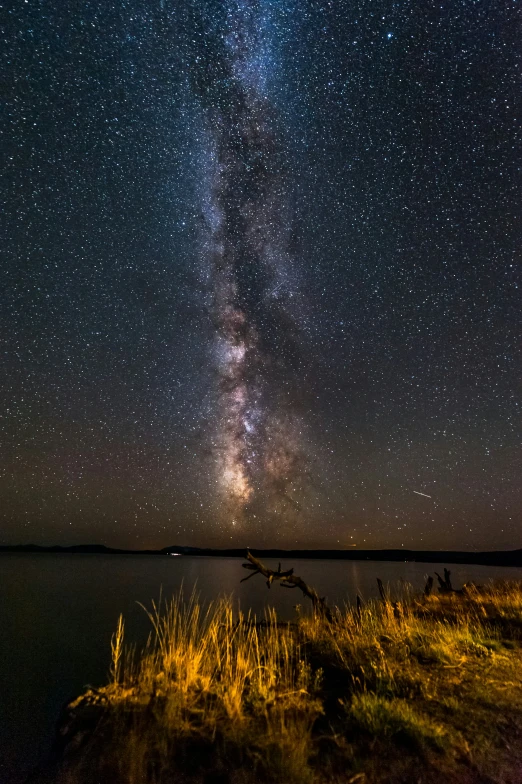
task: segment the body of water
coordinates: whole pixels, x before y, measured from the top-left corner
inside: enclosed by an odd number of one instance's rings
[[[120,613],[125,616],[127,641],[144,642],[150,630],[149,621],[137,602],[149,605],[161,595],[168,597],[183,587],[188,595],[195,587],[204,601],[232,594],[242,608],[262,615],[267,604],[274,606],[283,620],[295,617],[295,604],[308,608],[308,601],[299,590],[282,589],[276,584],[269,591],[262,576],[257,575],[245,583],[238,582],[250,573],[241,568],[242,560],[235,558],[44,554],[0,554],[0,782],[15,781],[18,774],[31,768],[48,751],[56,719],[63,703],[80,692],[86,684],[103,685],[106,681],[110,664],[110,640]],[[357,593],[366,599],[378,596],[376,577],[392,585],[404,580],[421,590],[427,574],[442,573],[445,564],[423,564],[410,562],[326,561],[300,559],[282,565],[283,569],[291,567],[333,605],[354,601]],[[480,583],[493,578],[522,579],[522,569],[468,565],[450,565],[455,588],[470,580]],[[267,559],[266,564],[277,569],[277,562]]]

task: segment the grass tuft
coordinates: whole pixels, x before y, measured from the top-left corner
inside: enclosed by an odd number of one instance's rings
[[[348,714],[353,720],[359,729],[374,737],[391,738],[402,744],[421,750],[427,747],[434,748],[441,751],[448,748],[448,734],[444,727],[415,710],[410,702],[402,699],[390,700],[376,694],[355,694],[348,708]]]

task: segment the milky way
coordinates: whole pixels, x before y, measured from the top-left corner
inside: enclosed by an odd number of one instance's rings
[[[478,548],[483,550],[519,547],[522,514],[519,377],[520,353],[522,18],[518,2],[481,0],[428,3],[411,0],[135,0],[79,3],[11,2],[6,18],[3,93],[5,106],[2,274],[0,410],[0,538],[3,543],[73,544],[96,542],[118,547],[215,546]]]
[[[230,3],[223,34],[213,36],[203,28],[203,51],[195,56],[193,84],[205,110],[209,142],[211,173],[205,211],[207,235],[204,252],[210,264],[212,313],[216,334],[214,350],[219,394],[217,430],[214,435],[214,456],[220,488],[233,526],[259,514],[293,516],[300,508],[296,493],[305,455],[300,436],[302,426],[293,408],[300,363],[298,328],[290,306],[291,291],[285,274],[294,261],[288,253],[289,226],[285,221],[288,215],[283,148],[277,115],[266,94],[266,74],[270,65],[261,30],[264,19],[258,3]]]

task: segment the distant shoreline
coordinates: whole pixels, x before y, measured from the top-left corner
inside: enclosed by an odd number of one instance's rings
[[[265,549],[251,548],[250,551],[256,556],[262,558],[278,558],[285,561],[296,559],[408,562],[462,564],[522,567],[522,549],[507,551],[473,552],[465,551],[423,551],[400,549],[358,550],[337,550]],[[231,548],[221,549],[180,546],[171,546],[156,550],[131,550],[107,547],[103,545],[44,546],[30,545],[0,545],[0,553],[47,553],[115,555],[177,555],[245,558],[246,548]]]

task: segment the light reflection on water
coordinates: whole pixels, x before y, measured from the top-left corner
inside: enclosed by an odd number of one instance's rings
[[[78,693],[86,684],[101,685],[106,681],[109,665],[110,639],[121,611],[125,617],[127,639],[144,642],[150,629],[146,615],[136,602],[148,605],[162,593],[167,598],[183,586],[188,595],[195,587],[203,600],[211,600],[220,595],[233,595],[242,608],[262,616],[267,605],[275,606],[281,619],[295,618],[294,606],[299,603],[304,610],[310,604],[298,589],[282,589],[276,584],[268,591],[263,576],[257,575],[244,584],[238,582],[250,573],[241,568],[242,561],[236,558],[25,554],[0,554],[0,781],[8,781],[8,771],[30,767],[48,748],[55,720],[64,701]],[[282,564],[283,569],[290,567],[332,605],[354,602],[357,592],[365,599],[378,596],[376,577],[393,586],[403,579],[421,591],[428,573],[442,572],[445,564],[423,564],[410,562],[324,561],[302,559]],[[522,569],[468,565],[450,565],[454,588],[469,580],[480,583],[492,578],[522,579]],[[266,564],[277,569],[277,560],[267,559]]]

